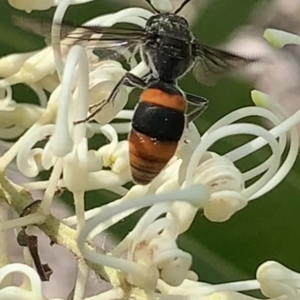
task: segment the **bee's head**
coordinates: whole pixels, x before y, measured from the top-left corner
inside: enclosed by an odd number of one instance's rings
[[[193,37],[189,27],[189,25],[186,19],[173,13],[164,13],[158,14],[153,16],[149,18],[146,24],[146,29],[145,27],[146,32],[152,35],[158,35],[162,36],[175,37],[178,39],[186,40],[190,41]]]

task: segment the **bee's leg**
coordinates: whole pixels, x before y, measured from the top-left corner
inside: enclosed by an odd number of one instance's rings
[[[86,122],[90,120],[105,106],[109,103],[114,101],[121,86],[121,85],[125,85],[129,87],[146,88],[147,84],[144,80],[131,73],[127,72],[120,80],[116,85],[106,100],[96,104],[90,107],[89,110],[93,109],[93,112],[89,114],[87,118],[80,120],[74,122],[74,125]],[[150,74],[146,74],[145,77],[146,75],[148,76]]]
[[[202,97],[190,94],[185,94],[187,102],[196,107],[191,111],[191,112],[186,115],[187,120],[187,124],[193,121],[199,117],[206,109],[208,105],[208,100]]]
[[[203,107],[207,107],[209,100],[206,99],[206,98],[196,95],[185,93],[185,95],[187,102],[194,106]]]
[[[127,72],[124,76],[124,80],[123,84],[129,87],[134,87],[138,88],[143,89],[147,87],[147,84],[144,78],[146,78],[150,75],[148,73],[144,76],[141,78],[131,73]]]
[[[186,125],[187,127],[189,123],[192,122],[198,118],[203,112],[206,108],[207,107],[202,108],[204,107],[197,107],[192,110],[192,111],[187,114],[186,115],[187,125]]]

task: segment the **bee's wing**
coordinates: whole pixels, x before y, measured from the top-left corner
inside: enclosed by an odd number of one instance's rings
[[[195,63],[193,67],[193,74],[197,81],[205,85],[212,86],[216,84],[220,77],[232,71],[242,68],[251,63],[259,61],[259,58],[244,57],[233,53],[213,48],[196,42],[194,46]]]
[[[142,29],[130,28],[118,28],[90,25],[80,25],[78,26],[64,22],[63,24],[57,24],[60,28],[61,36],[57,39],[62,45],[71,46],[79,44],[88,49],[90,49],[101,59],[117,59],[117,56],[127,51],[134,51],[143,41],[145,37],[145,31]],[[13,23],[17,26],[24,30],[46,38],[46,43],[51,45],[51,30],[52,22],[46,20],[22,17],[18,16],[13,16]]]

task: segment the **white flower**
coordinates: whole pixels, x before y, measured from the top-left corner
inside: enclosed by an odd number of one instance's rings
[[[153,182],[148,187],[141,187],[139,191],[144,191],[138,197],[150,193],[157,193],[174,190],[196,183],[206,184],[210,189],[211,195],[210,200],[204,208],[204,214],[213,221],[224,221],[237,211],[246,206],[249,201],[257,198],[275,187],[286,175],[294,163],[297,156],[298,140],[294,126],[298,122],[297,115],[280,124],[287,116],[282,108],[278,107],[264,94],[257,92],[252,92],[253,98],[258,105],[266,107],[250,107],[241,109],[230,114],[219,121],[208,130],[201,139],[198,133],[193,125],[187,130],[183,139],[189,140],[188,144],[182,143],[177,152],[178,157],[171,160],[169,164]],[[260,137],[222,156],[206,151],[209,147],[219,139],[230,135],[243,134],[241,133],[255,135]],[[243,174],[235,167],[234,162],[263,147],[267,142],[271,147],[273,154],[266,162]],[[181,212],[177,215],[181,225],[181,230],[185,231],[191,224],[196,212],[193,207],[179,203],[174,205],[175,211]],[[261,116],[278,126],[269,132],[257,125],[249,124],[225,125],[251,115]],[[280,166],[281,155],[287,146],[287,137],[291,138],[289,153],[284,163]],[[246,188],[246,182],[264,172],[266,173],[256,182]],[[279,142],[275,141],[277,136],[280,136]],[[132,197],[131,190],[127,196]]]
[[[225,221],[238,211],[246,206],[248,202],[266,193],[280,182],[291,168],[297,155],[295,151],[299,142],[294,127],[300,120],[297,116],[290,118],[265,95],[253,91],[253,99],[260,107],[249,107],[237,110],[215,123],[201,138],[194,124],[190,124],[181,141],[175,156],[157,178],[148,186],[134,186],[128,192],[122,186],[131,180],[128,159],[128,141],[119,141],[117,133],[128,132],[130,128],[129,124],[104,125],[111,121],[126,104],[129,89],[124,88],[112,106],[107,106],[94,118],[99,124],[81,124],[74,127],[72,122],[86,118],[89,104],[93,104],[105,99],[114,85],[125,72],[119,63],[111,61],[104,61],[88,74],[87,58],[81,46],[73,46],[63,67],[62,83],[52,94],[50,103],[58,103],[56,125],[43,125],[24,139],[17,157],[19,169],[28,176],[37,176],[41,168],[47,169],[54,167],[50,180],[44,184],[46,191],[42,204],[43,208],[49,211],[54,190],[57,185],[64,187],[73,192],[78,217],[65,220],[66,224],[72,225],[76,222],[83,229],[79,238],[79,247],[87,259],[96,263],[115,268],[127,273],[129,281],[149,291],[154,291],[159,278],[174,286],[179,285],[188,277],[191,264],[191,256],[177,248],[176,241],[178,235],[189,228],[199,208],[203,208],[205,216],[213,221]],[[148,211],[129,235],[113,250],[110,258],[102,254],[89,252],[84,246],[85,238],[94,236],[141,208],[140,201],[147,207],[147,194],[152,194],[149,201],[164,201],[173,203],[157,204]],[[120,192],[124,197],[113,203],[88,212],[84,216],[83,203],[85,190],[104,188]],[[258,138],[222,156],[208,151],[215,142],[225,137],[241,134],[250,134]],[[270,146],[273,154],[266,162],[243,174],[233,163],[266,145]],[[257,125],[244,123],[230,124],[251,115],[264,117],[276,126],[270,131]],[[111,142],[95,150],[88,150],[87,139],[95,133],[104,133]],[[210,190],[202,195],[193,194],[200,204],[188,203],[190,186],[197,184]],[[281,156],[287,145],[287,136],[291,138],[290,151],[286,161],[280,166]],[[44,149],[31,149],[38,140],[47,136],[51,136]],[[130,71],[140,75],[146,70],[146,66],[142,64]],[[265,173],[254,183],[246,188],[246,181]],[[131,120],[133,113],[123,111],[119,115]],[[34,183],[25,187],[33,189],[42,186]],[[127,250],[127,261],[118,257]],[[158,218],[162,212],[166,213],[166,217]],[[84,219],[91,219],[85,227]],[[111,170],[102,170],[103,165]],[[172,191],[176,194],[164,194]],[[59,180],[61,172],[64,176]]]
[[[219,121],[206,132],[199,144],[193,152],[184,149],[200,138],[191,127],[184,136],[190,139],[190,144],[185,145],[178,153],[190,153],[191,157],[185,171],[186,175],[184,182],[180,186],[179,175],[182,159],[173,159],[165,169],[150,185],[145,187],[134,186],[125,197],[114,203],[96,210],[98,214],[88,222],[79,239],[79,246],[87,259],[119,269],[129,274],[129,280],[147,290],[152,286],[152,291],[158,278],[157,272],[154,266],[159,270],[160,277],[166,283],[173,285],[179,285],[186,278],[190,263],[187,256],[182,255],[185,267],[183,272],[177,272],[182,276],[174,278],[162,277],[166,274],[174,274],[174,272],[164,272],[160,264],[155,265],[155,250],[163,252],[170,247],[176,254],[176,245],[175,241],[178,234],[188,229],[199,208],[204,208],[205,215],[214,221],[223,221],[227,219],[234,213],[245,206],[247,202],[261,195],[276,186],[285,176],[292,166],[297,155],[298,139],[294,126],[300,120],[295,117],[282,122],[286,116],[266,95],[258,92],[253,92],[253,97],[257,104],[268,108],[253,107],[242,109],[230,114]],[[102,254],[91,253],[86,249],[82,248],[83,241],[90,233],[92,237],[142,207],[137,204],[135,209],[133,197],[141,197],[145,202],[147,198],[146,193],[156,193],[156,201],[168,191],[175,191],[181,188],[183,194],[194,184],[206,185],[210,192],[205,198],[198,197],[201,204],[196,206],[186,201],[177,202],[180,194],[175,195],[174,204],[169,206],[157,205],[151,208],[140,221],[143,226],[138,223],[136,227],[112,253],[118,257],[127,249],[129,261],[135,261],[149,267],[148,271],[134,268],[130,271],[118,260],[119,268],[113,262],[113,256],[110,262],[106,262]],[[207,148],[222,137],[242,133],[252,134],[260,137],[222,156],[212,153],[206,152]],[[273,154],[267,161],[253,169],[243,174],[234,166],[233,162],[255,151],[266,144],[270,144]],[[256,125],[243,123],[231,125],[224,125],[250,115],[259,115],[265,117],[276,125],[270,132]],[[162,247],[166,241],[162,227],[170,224],[171,220],[177,220],[170,228],[176,233],[173,237],[173,241],[167,242],[167,248]],[[285,162],[279,167],[282,153],[287,144],[286,131],[291,139],[289,154]],[[265,172],[257,182],[246,188],[245,181],[255,176]],[[152,215],[153,224],[147,223],[147,214]],[[108,221],[107,215],[112,216],[109,211],[115,211],[114,217]],[[146,240],[148,229],[151,233],[152,240]],[[155,219],[161,214],[166,212],[166,218]],[[85,218],[93,217],[93,213],[89,212]],[[120,209],[117,214],[118,206],[122,208],[122,202],[126,209]],[[242,295],[237,294],[235,299],[242,299]],[[143,272],[151,277],[141,277]],[[213,286],[209,293],[215,292],[215,287]],[[254,290],[259,287],[256,281]],[[206,299],[215,299],[211,295]],[[180,250],[175,257],[180,257]],[[276,136],[280,137],[277,143]],[[203,292],[205,296],[209,292]]]
[[[88,76],[87,65],[83,64],[79,57],[86,61],[85,56],[79,48],[74,47],[68,56],[66,65],[61,65],[64,70],[64,80],[62,77],[62,86],[56,87],[51,96],[45,114],[53,117],[56,113],[57,103],[59,103],[56,125],[49,125],[44,121],[37,120],[36,124],[37,130],[29,130],[22,140],[22,145],[17,157],[17,162],[21,172],[30,177],[36,176],[41,169],[49,169],[57,163],[62,165],[57,169],[57,178],[63,169],[63,181],[62,185],[73,191],[78,190],[83,191],[93,188],[95,181],[99,189],[99,178],[104,178],[103,188],[111,188],[117,184],[121,186],[130,180],[129,170],[123,167],[126,162],[127,156],[123,154],[123,159],[115,159],[112,176],[103,175],[110,172],[102,171],[98,174],[102,167],[102,153],[105,149],[98,151],[87,151],[86,136],[86,125],[82,124],[73,128],[72,122],[86,118],[87,114],[88,104],[94,105],[106,99],[115,85],[126,72],[119,63],[112,61],[98,63],[96,68]],[[32,61],[25,61],[19,71],[2,81],[3,86],[20,82],[36,82],[55,71],[54,59],[50,57],[34,66],[46,52],[52,55],[52,49],[46,48],[42,53],[38,53],[39,57],[31,56]],[[148,17],[152,14],[145,10],[132,8],[124,10],[117,13],[92,20],[89,24],[101,19],[103,25],[108,26],[126,19],[130,20],[129,16],[138,15],[132,18],[133,22],[139,25],[145,24],[144,17]],[[121,87],[120,92],[114,103],[105,107],[95,118],[99,123],[106,124],[114,118],[125,105],[127,101],[129,88]],[[44,150],[35,148],[30,150],[36,142],[49,136],[51,137]],[[130,71],[136,75],[141,75],[147,71],[146,64],[142,63]],[[80,85],[77,91],[72,78],[78,60],[80,71],[75,79]],[[62,5],[57,9],[56,18],[62,17],[61,14],[66,10],[66,6]],[[126,146],[124,142],[121,148],[117,147],[112,151],[117,151],[117,155],[124,153]],[[73,174],[86,174],[85,180],[76,180]],[[70,92],[74,98],[82,99],[80,103],[68,101]],[[64,64],[60,57],[56,57],[55,62]],[[68,167],[77,165],[77,172]],[[50,201],[46,207],[49,209]],[[65,157],[62,162],[60,157]],[[105,127],[101,130],[105,133]],[[44,114],[41,119],[45,119]]]
[[[53,77],[57,69],[59,78],[61,75],[64,63],[63,60],[67,54],[70,46],[74,44],[74,39],[64,40],[62,46],[58,39],[60,30],[59,26],[54,26],[52,30],[52,36],[53,50],[51,47],[47,47],[38,52],[33,52],[22,54],[14,54],[4,57],[0,62],[0,74],[2,74],[5,79],[0,80],[0,87],[4,87],[20,83],[38,84],[50,87],[52,82],[56,80]],[[144,9],[138,8],[127,8],[116,13],[95,18],[84,24],[89,25],[95,24],[105,26],[111,26],[120,22],[125,22],[135,24],[144,27],[146,22],[145,19],[150,17],[152,13]],[[54,20],[55,22],[60,23],[68,6],[66,4],[70,1],[62,0],[55,13]],[[137,69],[134,74],[139,75],[143,75],[144,72],[147,72],[147,68],[143,66]],[[125,72],[123,68],[120,65],[120,70],[115,73],[115,78],[119,79],[120,72]],[[89,59],[94,61],[97,57],[88,50]],[[94,69],[100,65],[94,63],[89,66]],[[93,85],[97,85],[95,81]]]
[[[5,87],[8,85],[12,85],[20,83],[36,83],[44,78],[49,75],[52,75],[55,71],[55,65],[53,59],[53,53],[51,48],[47,47],[41,51],[18,55],[19,54],[14,54],[7,56],[0,66],[0,73],[2,68],[5,69],[7,63],[11,63],[10,61],[18,60],[19,64],[15,65],[13,69],[9,72],[9,76],[1,80],[0,81],[0,87]]]
[[[25,130],[29,128],[40,118],[44,111],[44,108],[36,105],[30,104],[23,104],[17,103],[13,100],[12,95],[12,89],[8,86],[0,92],[0,137],[3,139],[12,139],[17,137],[21,135]],[[37,93],[41,93],[41,98],[39,99],[43,102],[45,95],[42,91],[38,88],[33,87]]]
[[[257,280],[252,280],[213,285],[211,285],[206,283],[198,282],[186,279],[180,286],[174,287],[170,286],[165,282],[159,279],[158,286],[159,291],[163,294],[172,295],[185,295],[190,299],[198,298],[196,299],[207,300],[222,299],[227,300],[245,300],[258,299],[255,298],[238,293],[238,292],[255,290],[260,289],[263,294],[269,299],[286,300],[298,300],[300,296],[299,289],[299,274],[274,261],[267,261],[260,266],[257,270]],[[164,296],[162,295],[159,299],[164,299]]]
[[[300,298],[300,286],[299,284],[300,274],[291,270],[275,261],[269,261],[264,263],[258,268],[256,277],[260,284],[261,290],[266,297],[277,297],[287,295],[289,300],[296,300]]]
[[[204,214],[213,221],[222,221],[226,220],[234,213],[245,206],[248,201],[256,199],[276,186],[286,175],[293,165],[297,156],[298,140],[295,127],[300,117],[296,114],[285,122],[281,123],[287,116],[282,108],[275,105],[267,96],[257,92],[252,92],[253,100],[265,108],[255,107],[243,108],[229,114],[212,126],[203,136],[201,141],[191,156],[187,170],[184,185],[192,183],[198,183],[207,184],[211,190],[211,198],[204,210]],[[220,157],[212,153],[208,154],[205,150],[219,139],[224,137],[243,133],[255,135],[259,137],[251,142]],[[271,146],[273,154],[267,161],[253,169],[248,171],[243,174],[235,167],[233,163],[257,150],[267,143]],[[267,119],[277,126],[269,132],[262,128],[251,124],[240,123],[232,125],[226,125],[250,115],[258,115]],[[177,208],[180,213],[178,218],[182,220],[183,231],[190,225],[193,213],[186,207],[188,214],[184,215],[182,206],[180,203]],[[281,156],[287,145],[287,139],[285,131],[291,139],[289,154],[286,160],[279,169]],[[245,182],[264,172],[266,172],[259,180],[249,187],[245,188]],[[279,136],[279,143],[274,139]]]
[[[26,60],[28,59],[37,53],[38,52],[30,52],[28,53],[12,54],[1,58],[0,61],[0,76],[3,77],[8,77],[10,76],[19,70]]]
[[[191,264],[191,256],[183,251],[178,249],[175,241],[179,232],[178,228],[176,215],[172,213],[170,203],[174,201],[181,201],[188,202],[197,209],[203,207],[209,196],[208,189],[204,186],[198,185],[180,191],[153,196],[149,196],[116,203],[102,207],[101,212],[93,218],[89,220],[83,228],[78,238],[78,244],[79,248],[83,254],[88,260],[98,264],[118,269],[128,274],[128,280],[132,283],[144,289],[150,293],[154,291],[159,277],[172,285],[179,285],[186,277]],[[108,256],[101,253],[96,253],[85,246],[85,240],[90,234],[94,235],[106,228],[105,222],[111,221],[114,223],[137,210],[137,209],[153,205],[138,223],[135,228],[112,252],[113,256]],[[118,257],[126,250],[128,251],[127,260]],[[163,212],[168,212],[167,217],[157,219]]]
[[[85,100],[89,98],[89,92],[87,66],[87,61],[82,47],[76,46],[71,51],[68,57],[70,64],[67,62],[61,88],[52,94],[59,97],[55,101],[59,103],[57,115],[56,125],[49,124],[40,127],[25,138],[22,144],[17,157],[17,163],[20,170],[24,175],[31,177],[37,176],[42,167],[44,169],[49,169],[59,160],[63,158],[62,166],[63,170],[63,186],[74,192],[77,190],[83,191],[92,189],[94,182],[103,176],[104,180],[102,188],[109,188],[109,184],[116,185],[115,179],[110,184],[108,175],[112,172],[106,172],[96,173],[101,170],[103,165],[107,167],[110,166],[115,174],[119,174],[119,185],[123,185],[130,180],[127,155],[127,142],[118,143],[118,138],[116,132],[110,125],[106,125],[100,128],[101,132],[105,134],[111,143],[96,151],[87,149],[87,127],[86,122],[74,127],[73,122],[85,118],[87,114],[88,104]],[[40,148],[32,148],[38,141],[46,138],[51,136],[44,149]],[[73,74],[78,63],[75,79],[79,84],[78,89],[74,89],[72,98],[70,98],[74,84],[73,80],[68,74]],[[107,113],[107,117],[113,118],[114,114]],[[100,188],[101,180],[98,180],[98,184],[95,188]],[[108,107],[108,112],[114,109]],[[108,187],[104,184],[108,181]],[[85,69],[83,62],[86,62]],[[105,177],[102,173],[107,173]]]
[[[100,104],[107,99],[113,88],[126,71],[118,61],[106,60],[91,64],[91,53],[79,45],[68,48],[55,42],[52,48],[48,47],[40,52],[9,56],[0,61],[0,68],[9,67],[1,81],[0,124],[2,130],[14,126],[18,129],[27,130],[5,155],[0,158],[1,172],[16,156],[18,169],[28,177],[37,177],[42,169],[52,170],[50,178],[43,182],[24,183],[29,190],[45,189],[40,209],[36,213],[1,223],[0,230],[41,223],[50,214],[52,201],[57,187],[64,187],[73,194],[77,215],[61,221],[67,226],[77,225],[78,247],[81,252],[75,289],[75,299],[82,299],[89,269],[85,261],[121,271],[126,279],[128,287],[136,286],[144,290],[147,296],[162,299],[182,298],[207,300],[220,299],[255,299],[238,292],[260,290],[273,299],[298,299],[298,275],[273,262],[265,263],[258,269],[257,280],[245,281],[214,285],[198,282],[198,276],[190,270],[192,263],[192,256],[178,247],[176,238],[190,227],[199,209],[203,209],[205,215],[210,221],[221,222],[228,220],[232,215],[246,206],[248,202],[258,198],[268,192],[283,180],[292,167],[298,154],[299,140],[295,126],[300,122],[300,111],[290,116],[267,95],[256,91],[251,92],[256,107],[241,108],[223,117],[213,125],[201,136],[193,122],[186,128],[175,155],[161,173],[147,186],[134,185],[129,190],[123,186],[131,181],[127,141],[119,138],[118,134],[128,133],[131,129],[130,121],[135,113],[124,109],[131,89],[122,86],[114,103],[106,105],[94,118],[95,123],[82,122],[75,126],[74,122],[85,119]],[[98,234],[139,210],[150,207],[129,234],[108,254],[92,250],[89,244]],[[130,8],[116,13],[99,17],[87,23],[108,26],[121,22],[133,23],[144,28],[146,20],[153,14],[144,9]],[[9,273],[18,269],[31,276],[31,290],[26,292],[20,288],[4,287],[0,291],[5,297],[12,291],[21,295],[20,299],[43,299],[40,282],[28,266],[10,264],[0,269],[0,281]],[[95,189],[108,189],[120,195],[120,199],[87,212],[84,209],[86,191]],[[10,86],[17,83],[30,84],[40,99],[41,107],[15,103],[12,97]],[[211,146],[223,138],[250,134],[254,138],[249,142],[223,155],[211,151]],[[267,160],[250,170],[241,171],[235,163],[265,146],[269,147],[271,154]],[[15,6],[25,10],[42,9],[59,3],[54,1],[42,3],[26,1],[22,3],[15,1]],[[97,134],[102,134],[110,141],[94,150],[88,148],[88,139]],[[240,121],[248,116],[260,116],[271,123],[272,129]],[[119,279],[110,294],[99,295],[99,299],[122,299],[128,291],[119,291]],[[149,69],[144,62],[138,64],[132,59],[130,72],[142,77]],[[59,4],[54,17],[55,22],[60,23],[69,4],[74,2],[63,0]],[[151,1],[155,7],[167,11],[172,10],[169,2]],[[52,91],[47,105],[39,88],[46,85]],[[58,36],[59,26],[52,26],[52,43]],[[107,124],[117,118],[128,120],[123,123]],[[35,146],[41,140],[46,140],[45,146]],[[284,160],[283,152],[288,152]],[[26,112],[27,119],[21,115]]]
[[[236,291],[249,291],[259,289],[259,283],[254,280],[245,281],[228,283],[229,284],[223,284],[213,285],[201,282],[197,282],[190,280],[186,279],[181,285],[177,287],[173,287],[160,280],[158,284],[158,289],[162,294],[156,294],[157,297],[162,300],[167,299],[172,295],[174,296],[174,299],[180,295],[180,296],[190,300],[196,299],[201,300],[258,300],[259,298],[248,296]],[[290,299],[285,296],[281,297],[267,298],[274,300],[286,300]]]

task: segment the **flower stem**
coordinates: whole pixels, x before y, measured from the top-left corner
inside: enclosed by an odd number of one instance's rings
[[[3,231],[17,227],[22,227],[31,225],[35,224],[34,225],[42,223],[45,219],[45,216],[39,213],[36,213],[15,219],[10,220],[3,222],[1,220],[0,227],[0,235]]]
[[[62,171],[63,163],[62,159],[58,158],[56,162],[52,171],[46,191],[45,191],[43,199],[40,207],[43,212],[45,215],[49,215],[50,213],[52,201],[57,187],[58,182],[60,178]]]
[[[84,296],[86,285],[87,280],[89,272],[89,269],[84,260],[80,260],[78,264],[77,275],[73,300],[82,300]]]

